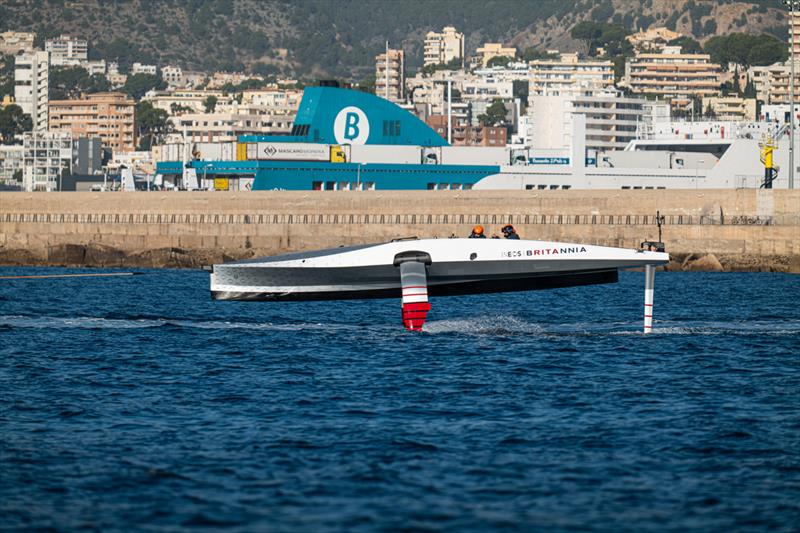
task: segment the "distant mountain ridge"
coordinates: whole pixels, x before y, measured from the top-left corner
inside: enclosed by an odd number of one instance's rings
[[[499,41],[524,47],[558,48],[564,51],[581,49],[569,35],[570,28],[583,20],[614,22],[633,30],[661,24],[704,41],[710,36],[732,32],[769,33],[785,39],[788,31],[787,16],[779,0],[535,0],[418,0],[411,2],[383,0],[4,0],[0,7],[0,30],[36,31],[39,44],[49,37],[68,32],[89,39],[92,57],[118,61],[124,66],[135,62],[177,65],[189,70],[249,70],[266,74],[286,74],[307,78],[333,76],[358,80],[374,70],[374,56],[383,49],[387,38],[393,47],[403,46],[411,69],[421,65],[424,34],[451,24],[466,34],[468,54],[487,41]]]

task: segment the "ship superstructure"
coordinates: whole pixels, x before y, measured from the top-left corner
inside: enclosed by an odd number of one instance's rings
[[[241,136],[236,143],[219,147],[197,142],[166,146],[157,172],[176,187],[247,190],[281,190],[568,189],[740,188],[763,186],[765,173],[759,146],[767,136],[774,145],[773,160],[776,174],[770,183],[773,188],[787,188],[787,172],[780,172],[788,163],[788,134],[772,123],[756,124],[700,135],[674,127],[670,134],[631,141],[625,149],[602,152],[586,151],[586,115],[573,115],[570,147],[558,155],[540,153],[522,145],[473,147],[449,145],[436,131],[400,106],[371,94],[333,87],[310,87],[305,90],[290,136]]]

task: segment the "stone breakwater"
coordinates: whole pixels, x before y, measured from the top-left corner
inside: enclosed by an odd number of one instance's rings
[[[447,238],[452,235],[466,236],[474,224],[482,224],[490,235],[511,222],[523,238],[637,248],[642,240],[657,240],[656,211],[663,215],[663,239],[673,259],[669,270],[730,270],[800,272],[800,191],[766,190],[675,190],[577,191],[378,191],[358,192],[276,191],[227,193],[215,192],[69,193],[0,193],[0,265],[40,265],[118,267],[166,267],[193,268],[217,262],[285,252],[381,241],[410,236]]]

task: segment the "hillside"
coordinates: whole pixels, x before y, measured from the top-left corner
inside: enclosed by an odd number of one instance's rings
[[[667,25],[702,41],[715,34],[732,32],[771,33],[783,39],[787,33],[786,15],[778,0],[535,0],[417,0],[413,2],[377,0],[4,0],[0,6],[0,31],[11,29],[37,32],[38,41],[66,32],[89,39],[93,57],[119,61],[123,67],[135,61],[178,65],[186,69],[213,70],[251,70],[267,74],[278,72],[307,78],[333,76],[359,79],[373,71],[374,56],[382,50],[386,39],[406,50],[408,67],[413,70],[422,63],[422,44],[425,32],[452,24],[467,35],[467,51],[472,52],[484,41],[510,42],[521,48],[533,46],[576,50],[580,45],[569,37],[569,29],[582,20],[614,22],[633,30],[654,24]]]

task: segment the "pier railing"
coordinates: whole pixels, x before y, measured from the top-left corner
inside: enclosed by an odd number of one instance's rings
[[[656,215],[626,214],[544,214],[536,213],[518,214],[498,213],[488,214],[444,213],[440,214],[414,213],[244,213],[194,213],[190,214],[168,213],[0,213],[0,222],[6,223],[81,224],[209,224],[217,225],[280,224],[328,224],[449,225],[474,224],[563,225],[618,225],[625,226],[656,225]],[[738,225],[753,226],[800,225],[800,216],[763,217],[742,215],[730,216],[680,215],[664,215],[662,225]]]

